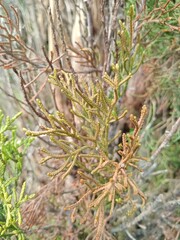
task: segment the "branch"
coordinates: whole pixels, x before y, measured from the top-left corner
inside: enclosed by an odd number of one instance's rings
[[[148,216],[152,214],[152,213],[159,212],[159,209],[167,207],[166,208],[174,206],[180,206],[180,200],[171,200],[167,202],[166,203],[166,199],[163,194],[159,194],[161,195],[157,196],[156,200],[148,205],[146,209],[133,220],[132,221],[125,224],[121,224],[121,225],[114,228],[112,228],[112,233],[120,232],[121,231],[126,229],[126,230],[131,227],[135,225],[143,219]]]
[[[162,151],[165,147],[166,148],[173,135],[174,135],[180,126],[180,118],[178,118],[174,125],[173,125],[171,129],[166,135],[163,142],[161,144],[156,151],[152,154],[151,159],[150,157],[151,163],[149,164],[152,164],[150,168],[150,165],[146,166],[149,168],[148,171],[145,171],[142,177],[143,178],[148,178],[151,173],[156,169],[159,163],[156,161],[155,163],[155,161],[157,157]]]

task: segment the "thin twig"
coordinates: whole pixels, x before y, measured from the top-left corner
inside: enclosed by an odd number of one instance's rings
[[[93,24],[91,12],[90,3],[87,1],[85,1],[85,3],[87,10],[87,23],[88,39],[88,47],[92,48],[93,46]]]
[[[42,113],[38,112],[28,98],[24,85],[25,81],[24,80],[21,72],[19,72],[18,76],[20,77],[22,90],[23,90],[24,96],[28,104],[36,115],[46,121],[48,121],[48,120]]]
[[[78,81],[78,77],[71,63],[71,61],[69,57],[68,51],[67,50],[67,46],[65,38],[63,26],[62,21],[61,12],[59,4],[59,1],[55,1],[56,9],[57,16],[59,28],[60,33],[61,37],[62,44],[63,48],[63,50],[66,54],[66,60],[68,65],[76,80],[76,82]]]
[[[49,7],[49,12],[48,10],[49,16],[49,18],[51,26],[52,33],[53,35],[54,45],[56,52],[57,56],[61,56],[60,55],[59,49],[57,41],[56,32],[55,25],[53,21],[52,12],[50,6]],[[59,68],[62,69],[62,65],[61,60],[58,61],[59,65]]]

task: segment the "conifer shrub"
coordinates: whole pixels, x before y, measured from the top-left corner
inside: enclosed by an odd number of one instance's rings
[[[109,137],[109,132],[110,126],[125,117],[127,111],[120,110],[119,100],[122,96],[128,81],[135,73],[138,69],[143,59],[143,54],[140,42],[136,44],[133,43],[134,28],[133,27],[134,9],[132,5],[129,12],[130,23],[128,28],[120,21],[120,30],[118,33],[117,46],[119,47],[118,62],[112,65],[111,76],[105,72],[103,76],[95,81],[91,80],[87,81],[81,81],[81,85],[77,83],[75,74],[55,70],[53,74],[49,75],[49,82],[58,87],[62,94],[64,94],[69,101],[71,107],[70,112],[76,121],[70,121],[64,113],[59,111],[55,113],[50,114],[41,101],[37,98],[37,103],[46,121],[46,125],[40,125],[40,131],[34,132],[25,129],[27,136],[48,136],[51,142],[59,148],[59,154],[55,154],[45,149],[40,150],[47,155],[41,161],[41,165],[53,159],[59,160],[60,166],[57,170],[48,173],[49,176],[53,178],[60,175],[63,181],[75,169],[75,176],[78,180],[79,192],[81,193],[78,200],[74,203],[65,207],[65,210],[72,210],[71,221],[78,220],[81,216],[81,223],[88,221],[89,213],[93,211],[93,231],[96,239],[101,239],[106,233],[106,224],[107,218],[111,217],[117,204],[123,204],[129,201],[133,203],[134,196],[139,196],[144,205],[146,197],[140,189],[134,179],[135,172],[141,172],[138,161],[146,159],[137,155],[137,151],[140,145],[140,131],[143,125],[147,111],[146,105],[142,107],[139,119],[130,114],[130,119],[133,129],[132,133],[126,134],[119,131],[113,137]],[[122,141],[119,145],[118,150],[119,159],[116,159],[109,151],[109,147],[122,133]]]

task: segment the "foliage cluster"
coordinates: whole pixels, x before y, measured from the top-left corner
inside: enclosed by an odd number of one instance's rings
[[[0,239],[11,239],[12,236],[16,236],[19,240],[24,238],[23,232],[20,227],[22,222],[20,209],[22,204],[31,198],[34,195],[29,196],[25,194],[26,183],[19,184],[19,180],[22,173],[23,162],[23,158],[25,154],[27,149],[32,142],[32,138],[19,139],[17,135],[17,128],[14,124],[14,121],[19,117],[21,113],[17,114],[12,118],[7,117],[4,120],[4,114],[0,110]]]
[[[64,112],[58,112],[55,114],[50,114],[45,108],[39,99],[37,102],[48,123],[46,126],[42,125],[40,132],[26,131],[26,134],[30,136],[39,136],[44,135],[49,136],[51,142],[61,149],[60,154],[53,154],[45,149],[41,150],[48,155],[40,161],[44,163],[52,159],[59,159],[60,164],[60,168],[53,172],[47,174],[52,177],[61,174],[63,180],[67,175],[72,174],[73,167],[76,167],[78,182],[83,190],[81,195],[76,203],[66,207],[67,210],[73,209],[72,216],[73,220],[75,212],[80,211],[81,216],[85,210],[85,216],[82,221],[85,221],[90,211],[94,211],[94,224],[96,231],[96,239],[101,239],[105,232],[105,226],[107,211],[109,212],[108,216],[112,216],[114,208],[118,202],[122,204],[132,200],[134,195],[139,195],[144,204],[146,198],[133,179],[134,170],[142,171],[138,166],[138,162],[145,159],[137,156],[136,153],[140,145],[139,140],[139,133],[144,121],[147,111],[146,106],[143,106],[139,120],[137,120],[135,116],[131,115],[130,120],[134,129],[132,134],[122,134],[122,143],[119,147],[118,153],[120,157],[118,161],[109,154],[109,147],[121,134],[120,130],[113,138],[109,138],[109,131],[110,125],[120,120],[125,116],[126,112],[119,114],[119,107],[118,100],[122,95],[122,87],[138,69],[142,60],[139,43],[135,47],[133,43],[133,7],[131,7],[130,14],[130,27],[126,28],[124,24],[120,22],[119,42],[116,43],[120,50],[120,56],[117,57],[118,63],[112,66],[112,78],[106,72],[102,79],[98,79],[95,83],[92,81],[87,82],[84,80],[79,87],[73,74],[55,70],[53,75],[49,75],[49,81],[53,84],[59,87],[60,91],[69,99],[71,107],[70,112],[76,119],[76,124],[70,122]],[[103,88],[104,84],[110,90],[110,98]]]
[[[144,147],[148,150],[146,155],[151,156],[153,149],[157,149],[162,140],[161,136],[163,132],[168,133],[170,126],[172,126],[180,116],[180,104],[178,100],[180,80],[179,73],[179,62],[180,64],[179,55],[180,50],[179,47],[179,30],[180,32],[179,17],[180,12],[179,8],[180,4],[172,1],[167,2],[163,0],[157,2],[153,1],[147,3],[148,9],[152,10],[156,7],[157,11],[154,11],[154,15],[158,15],[161,16],[161,21],[153,21],[145,27],[144,25],[144,31],[148,31],[148,35],[145,37],[144,42],[145,46],[148,46],[148,50],[146,54],[146,61],[153,62],[155,71],[155,78],[152,85],[149,111],[148,124],[152,130],[147,132],[144,141]],[[179,151],[176,146],[179,144],[179,131],[177,131],[162,155],[162,160],[160,161],[158,170],[168,169],[172,161],[174,166],[178,166]],[[159,13],[158,10],[162,4],[164,5],[166,10],[161,10]],[[174,156],[173,159],[169,157],[172,150]],[[162,179],[166,179],[165,175]],[[162,180],[160,184],[164,184]],[[160,137],[159,141],[156,140]],[[171,173],[171,168],[169,170]]]

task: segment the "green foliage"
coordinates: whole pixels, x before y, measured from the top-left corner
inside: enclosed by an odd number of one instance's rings
[[[173,138],[168,147],[163,151],[162,156],[164,164],[166,167],[168,169],[173,173],[178,175],[178,172],[180,168],[180,160],[179,162],[180,150],[179,146],[180,140],[176,136],[178,135],[180,138],[180,130]]]
[[[179,3],[171,1],[166,5],[167,1],[163,0],[159,1],[147,1],[147,10],[150,14],[152,12],[151,16],[153,20],[144,25],[143,32],[149,31],[143,40],[144,44],[148,45],[148,50],[146,56],[146,60],[154,63],[155,70],[155,74],[153,82],[153,86],[154,90],[151,95],[151,106],[149,109],[149,117],[148,121],[150,126],[144,137],[144,145],[149,154],[147,155],[151,155],[153,150],[158,148],[159,143],[157,140],[165,129],[170,127],[167,125],[172,125],[180,115],[179,86],[180,86],[179,67],[180,60],[179,55],[180,50],[179,45],[179,33],[180,29],[179,24],[179,18],[180,12]],[[160,155],[162,159],[160,163],[159,169],[164,169],[165,166],[167,169],[169,164],[178,167],[177,163],[179,159],[179,150],[177,146],[179,143],[179,134],[178,132],[174,134],[173,140],[170,141],[167,149],[163,150],[163,154]],[[159,111],[160,107],[162,111]]]
[[[129,25],[127,28],[124,23],[120,21],[119,23],[120,25],[120,31],[118,32],[119,38],[119,40],[117,37],[117,48],[120,49],[118,56],[117,56],[119,68],[119,77],[124,79],[124,75],[127,74],[131,73],[133,75],[135,74],[142,62],[144,54],[144,52],[140,42],[140,39],[138,38],[136,43],[134,40],[135,35],[134,22],[133,23],[134,17],[134,8],[132,5],[129,10]]]
[[[119,79],[122,80],[126,78],[128,76],[132,77],[137,71],[142,63],[144,57],[145,51],[141,44],[139,36],[138,35],[136,41],[135,39],[136,33],[134,27],[135,10],[133,5],[132,4],[129,8],[128,15],[128,24],[126,24],[121,21],[119,21],[119,29],[117,38],[115,43],[116,45],[116,50],[113,54],[114,58],[114,62],[116,63],[116,68],[117,74]],[[118,97],[122,97],[126,90],[128,83],[129,82],[125,80],[118,89]],[[114,71],[116,69],[111,69]]]
[[[4,115],[0,110],[0,239],[11,239],[12,236],[16,236],[19,240],[24,238],[24,234],[20,228],[21,222],[21,217],[20,208],[22,204],[32,197],[25,194],[26,183],[24,182],[21,187],[19,191],[18,182],[22,172],[22,165],[23,157],[27,149],[32,142],[32,138],[25,138],[20,140],[17,136],[17,127],[13,124],[15,120],[19,117],[21,113],[18,114],[12,118],[7,117],[4,120]]]

